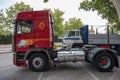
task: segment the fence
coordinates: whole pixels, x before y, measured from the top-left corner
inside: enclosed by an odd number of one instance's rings
[[[6,35],[1,34],[0,37],[0,44],[11,44],[12,42],[12,34]]]

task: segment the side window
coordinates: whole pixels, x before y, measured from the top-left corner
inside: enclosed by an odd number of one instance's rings
[[[75,31],[70,31],[69,33],[69,37],[71,37],[75,36]]]
[[[30,33],[32,30],[33,22],[29,20],[24,20],[26,21],[23,20],[21,20],[17,22],[17,34],[28,33]]]
[[[80,36],[80,32],[78,31],[76,31],[76,36]]]

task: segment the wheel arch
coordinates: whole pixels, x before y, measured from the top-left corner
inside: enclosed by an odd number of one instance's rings
[[[48,59],[50,63],[51,59],[49,52],[45,49],[31,49],[27,51],[25,55],[24,60],[27,61],[31,55],[37,52],[41,53],[39,54],[44,54]]]
[[[107,53],[113,56],[115,60],[115,66],[119,68],[119,64],[117,54],[116,56],[117,52],[113,50],[107,49],[102,48],[102,49],[99,50],[95,52],[92,58],[92,62],[94,62],[97,55],[103,53],[101,54],[106,53]]]

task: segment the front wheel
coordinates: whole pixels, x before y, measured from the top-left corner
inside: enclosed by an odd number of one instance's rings
[[[48,66],[48,59],[44,54],[38,53],[34,53],[36,54],[31,55],[28,61],[28,65],[31,70],[37,72],[39,72],[47,70]]]
[[[100,71],[103,72],[107,72],[112,70],[113,68],[115,63],[113,62],[115,62],[114,58],[111,54],[107,53],[102,53],[98,54],[95,58],[95,62],[94,60],[95,67]]]

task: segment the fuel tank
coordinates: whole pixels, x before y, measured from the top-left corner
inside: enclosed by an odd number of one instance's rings
[[[57,53],[57,58],[54,60],[57,62],[72,62],[81,61],[85,60],[85,52],[81,49],[77,48],[73,48],[69,50],[65,50],[59,51]]]

